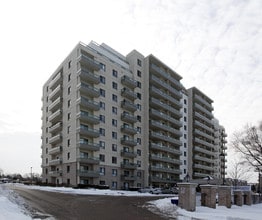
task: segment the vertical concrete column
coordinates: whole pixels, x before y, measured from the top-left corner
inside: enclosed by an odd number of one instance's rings
[[[217,186],[213,185],[204,185],[200,186],[201,188],[201,206],[205,206],[211,208],[216,208],[216,198]]]
[[[237,190],[235,191],[234,192],[234,204],[239,205],[237,206],[242,206],[243,204],[243,192],[241,190]]]
[[[244,191],[243,194],[244,200],[244,204],[247,205],[251,205],[252,204],[251,191]]]
[[[219,186],[218,189],[218,205],[221,206],[226,206],[227,208],[231,208],[231,187],[229,186]]]
[[[188,211],[195,211],[196,207],[196,188],[197,184],[193,183],[178,183],[179,191],[179,198],[178,205],[179,207]]]

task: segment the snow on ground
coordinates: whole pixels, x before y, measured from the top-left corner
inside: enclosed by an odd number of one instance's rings
[[[154,200],[154,195],[147,193],[140,193],[133,191],[109,190],[87,189],[76,189],[60,187],[49,187],[31,186],[27,186],[19,184],[0,184],[0,220],[12,219],[15,220],[25,220],[32,219],[28,214],[24,208],[23,200],[12,191],[12,188],[19,187],[23,187],[31,189],[41,190],[64,193],[87,195],[99,195],[122,196],[152,196],[152,202],[146,205],[147,208],[155,212],[157,208],[157,213],[161,213],[167,217],[177,217],[178,220],[188,220],[192,219],[213,220],[262,220],[262,204],[258,204],[250,206],[245,205],[241,207],[233,205],[230,209],[221,206],[217,206],[216,209],[213,209],[205,207],[201,207],[199,202],[200,196],[197,197],[197,206],[195,212],[189,212],[179,208],[171,203],[171,199],[174,198],[169,195],[163,195],[169,198]]]

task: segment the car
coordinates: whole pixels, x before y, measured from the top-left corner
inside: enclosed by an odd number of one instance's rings
[[[165,194],[178,194],[178,188],[176,187],[172,187],[174,188],[166,188],[162,189],[162,193]]]
[[[156,188],[148,187],[144,187],[146,188],[142,188],[138,190],[138,192],[143,193],[160,194],[162,193],[162,192],[161,188]]]

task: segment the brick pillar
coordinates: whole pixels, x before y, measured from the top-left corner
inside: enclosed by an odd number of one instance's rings
[[[235,190],[237,191],[234,191],[234,204],[239,205],[237,206],[242,206],[243,204],[243,192],[239,190]]]
[[[178,183],[179,191],[179,198],[178,205],[179,207],[188,211],[195,211],[196,207],[196,188],[197,184],[193,183]]]
[[[227,208],[231,208],[231,187],[229,186],[219,186],[218,191],[218,205],[221,206],[226,206]]]
[[[213,185],[202,185],[200,186],[201,188],[201,206],[205,206],[211,208],[216,208],[216,198],[217,186]]]
[[[252,203],[251,195],[251,191],[244,191],[243,194],[244,204],[247,205],[251,205]]]

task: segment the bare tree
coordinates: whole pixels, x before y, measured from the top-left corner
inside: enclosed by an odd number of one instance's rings
[[[261,171],[262,167],[262,123],[261,121],[258,127],[249,125],[246,125],[242,131],[238,132],[233,135],[232,145],[236,151],[241,153],[242,157],[250,166],[255,168],[255,170],[260,171]]]
[[[251,171],[252,171],[250,166],[247,166],[247,162],[238,160],[233,160],[230,164],[230,170],[228,172],[228,177],[229,177],[234,180],[243,180],[248,181],[252,175],[250,172]]]
[[[3,173],[3,171],[0,167],[0,177],[2,177]]]

